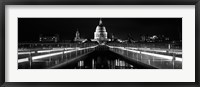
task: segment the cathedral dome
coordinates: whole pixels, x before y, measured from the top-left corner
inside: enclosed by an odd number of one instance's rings
[[[106,32],[106,30],[105,25],[104,27],[101,19],[100,18],[99,24],[96,28],[96,32]]]
[[[94,39],[101,43],[102,42],[107,41],[107,34],[105,26],[104,27],[102,21],[100,18],[99,24],[96,28],[95,32],[94,33]]]
[[[96,32],[106,32],[106,28],[103,26],[97,26],[96,28]]]

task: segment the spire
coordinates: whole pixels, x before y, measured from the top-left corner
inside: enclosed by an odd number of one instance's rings
[[[79,35],[79,32],[77,27],[76,36],[77,37],[79,37],[80,33]]]
[[[78,32],[79,34],[78,27],[76,32]]]
[[[78,30],[78,27],[77,29],[75,39],[80,39],[80,34]]]
[[[102,18],[100,18],[99,23],[99,25],[103,25],[102,20]]]

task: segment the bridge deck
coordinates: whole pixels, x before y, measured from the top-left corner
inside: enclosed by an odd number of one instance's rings
[[[30,60],[30,56],[29,56],[25,58],[18,58],[18,68],[21,69],[42,69],[46,68],[61,69],[153,69],[157,68],[164,69],[182,69],[182,59],[178,57],[169,56],[160,54],[157,54],[146,52],[135,50],[128,48],[122,48],[116,47],[116,48],[108,46],[95,46],[87,48],[82,48],[78,50],[77,49],[65,50],[59,50],[55,51],[55,50],[50,53],[37,55],[35,54],[31,56],[31,62]],[[45,52],[43,51],[39,51],[35,53],[41,52]],[[19,55],[22,56],[22,54]],[[27,56],[26,52],[25,53]],[[30,54],[32,53],[31,51]]]

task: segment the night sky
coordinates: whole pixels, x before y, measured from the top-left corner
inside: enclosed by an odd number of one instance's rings
[[[18,21],[18,38],[19,42],[30,41],[39,41],[39,36],[40,34],[47,35],[52,35],[57,34],[60,36],[60,40],[70,40],[74,39],[76,30],[78,29],[80,33],[81,38],[93,39],[94,38],[94,34],[96,27],[99,23],[99,18],[19,18]],[[103,24],[106,28],[109,37],[112,33],[117,37],[121,39],[127,39],[128,34],[131,33],[131,34],[135,40],[139,40],[141,35],[164,35],[169,38],[175,40],[180,40],[182,37],[182,18],[102,18]]]

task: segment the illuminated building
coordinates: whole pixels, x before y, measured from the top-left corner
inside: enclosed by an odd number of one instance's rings
[[[99,24],[96,28],[96,31],[94,33],[94,40],[101,44],[106,42],[107,41],[108,41],[106,29],[102,22],[102,21],[100,18]]]
[[[78,30],[77,29],[76,34],[74,40],[75,41],[81,40],[80,39],[80,34]]]
[[[58,42],[59,40],[59,35],[55,34],[56,35],[46,36],[40,35],[39,40],[41,42]]]
[[[78,30],[77,29],[74,40],[76,42],[84,42],[88,40],[86,39],[84,39],[80,38],[80,34]]]
[[[165,42],[169,41],[169,37],[165,37],[164,35],[151,35],[153,36],[145,35],[147,36],[144,35],[142,36],[141,37],[141,41],[144,42]]]
[[[141,36],[141,38],[142,40],[140,41],[145,42],[146,40],[146,36],[142,35],[144,36]]]

